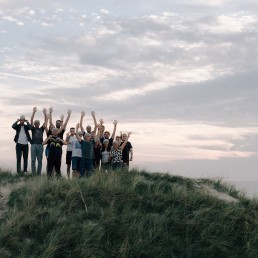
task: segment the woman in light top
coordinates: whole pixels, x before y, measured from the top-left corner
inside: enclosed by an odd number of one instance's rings
[[[109,140],[107,139],[106,138],[103,142],[103,143],[101,151],[101,170],[107,172],[110,168],[110,151],[111,149],[109,144]]]
[[[119,144],[117,140],[113,141],[113,147],[111,151],[110,150],[110,154],[111,166],[113,170],[121,169],[122,167],[122,152],[131,134],[131,132],[130,132],[121,146],[119,148]]]

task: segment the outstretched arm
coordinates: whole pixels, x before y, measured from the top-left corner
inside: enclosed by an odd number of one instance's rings
[[[49,123],[50,125],[53,124],[52,116],[53,108],[54,107],[50,107],[49,110]]]
[[[94,134],[96,134],[97,127],[98,127],[95,115],[95,112],[93,111],[92,110],[91,114],[93,118],[94,122]]]
[[[79,142],[81,142],[81,137],[79,135],[79,130],[80,124],[79,122],[76,126],[76,137]]]
[[[124,147],[125,147],[128,140],[131,134],[131,132],[129,132],[128,135],[123,143],[120,148],[122,151]]]
[[[37,107],[33,107],[33,110],[30,122],[32,126],[33,124],[34,120],[33,122],[35,115],[35,114],[37,111]]]
[[[66,130],[66,127],[70,118],[71,114],[71,112],[72,112],[69,108],[67,114],[68,114],[66,119],[63,125],[63,129]]]
[[[82,125],[83,123],[83,118],[85,115],[85,111],[83,111],[82,110],[81,115],[79,126],[81,128],[81,132],[84,132],[84,129]]]
[[[43,126],[45,129],[46,131],[48,119],[47,118],[47,109],[45,108],[43,108],[44,120]]]
[[[114,120],[113,124],[114,124],[113,132],[111,137],[114,141],[117,125],[117,122],[118,124],[117,120]]]

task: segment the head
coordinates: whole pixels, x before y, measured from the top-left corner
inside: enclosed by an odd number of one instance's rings
[[[84,134],[80,131],[79,133],[78,131],[79,136],[82,137],[83,135]]]
[[[110,140],[106,139],[103,141],[103,144],[106,148],[109,144],[109,141]]]
[[[84,140],[88,142],[90,142],[91,138],[91,134],[89,133],[85,133],[84,136]]]
[[[58,128],[58,130],[61,126],[61,120],[56,120],[56,128]]]
[[[118,141],[114,140],[113,142],[113,146],[112,144],[114,150],[118,149],[119,146]]]
[[[73,127],[70,128],[70,133],[72,136],[75,135],[75,128]]]
[[[91,131],[90,135],[91,133],[91,138],[94,139],[95,135],[95,133],[96,132],[92,131]]]
[[[121,142],[121,140],[120,136],[116,136],[115,139],[115,140],[119,142],[120,140]]]
[[[104,133],[104,137],[105,139],[109,139],[110,135],[110,132],[106,131]]]
[[[35,120],[34,122],[34,126],[37,128],[39,128],[40,124],[40,121],[39,120]]]
[[[25,120],[25,116],[23,115],[20,116],[20,120],[19,120],[21,125],[24,125]]]
[[[89,124],[86,128],[87,133],[91,133],[91,126]]]
[[[52,130],[52,134],[53,136],[57,136],[58,132],[58,128],[54,127]]]
[[[127,135],[128,134],[124,133],[122,135],[122,139],[124,142],[127,138]]]

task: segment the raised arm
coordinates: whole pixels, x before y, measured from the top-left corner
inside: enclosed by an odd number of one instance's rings
[[[129,132],[128,135],[123,143],[120,148],[122,151],[124,147],[125,147],[128,140],[131,134],[131,132]]]
[[[91,114],[93,118],[94,122],[94,134],[96,134],[97,127],[98,127],[95,115],[95,112],[93,111],[92,110]]]
[[[43,126],[46,131],[48,119],[47,116],[47,109],[45,108],[43,108],[44,120]]]
[[[85,111],[83,111],[82,110],[81,115],[79,126],[81,128],[81,132],[84,132],[84,129],[82,125],[83,123],[83,118],[85,115]]]
[[[49,135],[42,143],[42,145],[43,145],[47,144],[49,140],[52,136],[53,135]]]
[[[117,122],[118,124],[117,120],[114,120],[113,124],[114,124],[113,132],[111,137],[114,141],[117,125]]]
[[[33,110],[30,122],[31,125],[33,125],[35,114],[37,111],[37,107],[33,107]]]
[[[49,110],[49,123],[50,125],[53,124],[52,116],[53,108],[54,107],[50,107]]]
[[[81,142],[82,141],[80,136],[79,135],[79,130],[80,124],[79,122],[76,126],[76,137],[79,142]]]
[[[63,129],[66,130],[66,127],[70,118],[71,114],[71,112],[72,112],[69,108],[67,112],[67,117],[63,125]]]

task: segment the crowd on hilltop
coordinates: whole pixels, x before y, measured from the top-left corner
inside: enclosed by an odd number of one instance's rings
[[[48,177],[52,176],[55,170],[57,177],[61,176],[61,168],[63,149],[63,145],[67,145],[66,154],[67,176],[70,179],[70,172],[72,167],[72,177],[83,177],[92,175],[96,171],[101,171],[106,172],[120,169],[129,170],[129,163],[133,158],[133,149],[131,144],[128,140],[132,132],[127,133],[121,133],[115,137],[118,123],[115,119],[112,135],[105,128],[103,119],[100,119],[98,124],[94,111],[90,112],[94,123],[94,129],[88,124],[85,131],[83,125],[83,120],[85,116],[85,111],[81,112],[80,120],[75,126],[70,128],[69,132],[64,136],[65,131],[71,115],[71,110],[69,109],[65,120],[63,115],[56,121],[54,126],[52,115],[53,113],[53,108],[43,109],[44,123],[40,127],[40,121],[34,119],[38,107],[34,107],[32,113],[30,121],[26,120],[25,116],[21,115],[19,119],[11,126],[16,132],[14,139],[16,146],[17,173],[28,173],[29,142],[31,146],[30,150],[31,154],[31,173],[41,175],[42,169],[42,161],[45,153],[47,161],[47,165],[46,169]],[[21,163],[23,157],[23,172],[21,169]],[[44,140],[44,133],[46,133],[46,137]],[[44,145],[46,146],[44,153]]]

